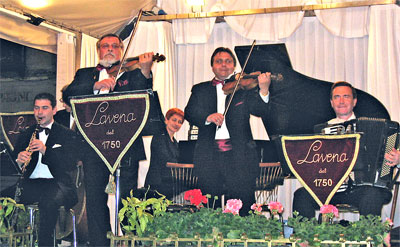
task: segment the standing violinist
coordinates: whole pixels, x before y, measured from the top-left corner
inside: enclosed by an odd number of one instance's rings
[[[95,67],[79,69],[76,73],[73,81],[67,89],[69,96],[101,94],[105,93],[148,89],[152,89],[152,78],[151,69],[153,61],[153,53],[147,53],[140,55],[137,68],[131,71],[124,72],[117,79],[113,73],[117,70],[116,67],[119,63],[123,53],[124,47],[122,40],[116,35],[112,34],[107,34],[100,38],[96,45],[99,59],[99,64]],[[110,173],[107,167],[101,159],[91,147],[87,144],[85,145],[83,162],[86,193],[88,227],[90,246],[110,246],[110,242],[107,238],[106,233],[111,230],[109,210],[107,206],[108,195],[104,192],[108,183]],[[138,169],[139,161],[146,159],[142,138],[137,138],[120,163],[120,192],[121,198],[126,198],[129,194],[129,190],[137,188]]]
[[[258,162],[255,143],[252,136],[249,120],[250,114],[258,116],[267,114],[269,97],[270,73],[263,73],[258,76],[259,86],[252,90],[240,90],[236,91],[225,117],[223,114],[227,103],[232,94],[225,95],[223,88],[225,80],[229,78],[234,71],[236,64],[236,59],[229,48],[219,47],[213,53],[211,57],[211,66],[215,76],[212,80],[193,85],[191,96],[185,109],[185,118],[189,123],[200,127],[194,155],[195,172],[198,177],[199,186],[203,193],[207,193],[220,198],[224,194],[227,199],[242,199],[243,205],[240,215],[246,215],[255,199],[254,194],[255,180],[258,169]]]

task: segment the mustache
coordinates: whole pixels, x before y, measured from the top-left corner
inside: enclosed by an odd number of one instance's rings
[[[114,53],[110,52],[106,54],[103,56],[111,55],[109,56],[115,57],[116,55]]]

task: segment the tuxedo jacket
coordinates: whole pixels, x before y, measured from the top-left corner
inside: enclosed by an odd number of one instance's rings
[[[237,157],[238,162],[242,162],[250,152],[255,153],[256,144],[253,140],[249,120],[251,114],[257,116],[267,116],[269,109],[269,104],[265,103],[259,95],[258,89],[252,90],[238,90],[234,96],[229,109],[225,117],[226,124],[228,129],[233,150],[233,154]],[[217,96],[216,87],[212,85],[211,80],[194,85],[192,89],[192,93],[185,109],[185,118],[192,124],[196,125],[199,129],[198,139],[196,144],[194,158],[194,163],[202,164],[205,159],[215,150],[215,139],[216,125],[212,124],[206,125],[206,119],[211,114],[217,112]],[[226,96],[226,106],[229,99],[231,95]]]
[[[48,166],[49,169],[63,195],[69,198],[71,205],[74,205],[77,201],[77,197],[76,188],[73,181],[73,176],[76,170],[75,155],[79,148],[76,136],[74,132],[55,122],[54,122],[50,131],[46,144],[46,149],[45,153],[42,157],[42,163]],[[26,150],[29,144],[32,135],[36,127],[36,125],[30,127],[24,132],[19,137],[14,150],[14,156],[17,157],[19,152]],[[24,180],[28,180],[35,168],[38,160],[39,152],[33,152],[30,163],[28,165],[24,174]]]
[[[76,73],[74,79],[70,85],[66,90],[67,94],[71,96],[93,95],[93,87],[94,83],[98,81],[100,71],[93,67],[79,69]],[[135,69],[135,70],[128,72],[123,73],[119,78],[114,89],[114,92],[118,92],[139,90],[152,89],[152,78],[147,79],[141,72],[140,69]],[[131,147],[128,151],[121,163],[121,167],[122,166],[131,159],[134,161],[145,160],[146,158],[143,142],[142,138],[137,138]],[[90,159],[100,160],[100,158],[96,159],[97,155],[87,144],[87,150],[90,155]]]
[[[67,91],[71,96],[84,95],[93,95],[93,87],[94,83],[98,81],[99,77],[100,71],[93,67],[79,69],[76,73],[74,79],[70,85],[67,89]],[[139,90],[150,89],[152,88],[152,78],[146,79],[139,69],[135,69],[135,70],[128,72],[123,73],[118,79],[115,87],[113,92],[118,92]]]
[[[70,122],[71,118],[70,117],[70,113],[63,109],[64,110],[57,111],[57,112],[54,116],[54,120],[58,123],[69,129],[70,127]]]

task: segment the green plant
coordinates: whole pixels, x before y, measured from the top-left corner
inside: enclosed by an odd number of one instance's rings
[[[14,200],[10,198],[6,197],[0,197],[0,234],[6,233],[12,231],[16,231],[21,230],[26,228],[28,221],[28,216],[26,212],[23,204],[19,204]]]
[[[163,215],[166,211],[167,207],[172,203],[163,195],[159,194],[161,198],[154,198],[146,199],[146,194],[144,200],[140,200],[137,198],[133,197],[132,190],[130,193],[130,197],[122,200],[123,207],[118,214],[119,219],[123,227],[121,228],[126,232],[130,232],[141,237],[148,224],[152,222],[155,217]]]
[[[216,237],[216,234],[222,233],[222,237],[233,239],[240,239],[243,234],[246,234],[248,238],[257,239],[263,239],[267,234],[275,238],[281,237],[282,227],[281,222],[277,219],[268,219],[264,216],[255,214],[250,214],[249,216],[243,217],[229,213],[223,213],[221,209],[202,208],[196,212],[180,212],[172,213],[168,212],[160,217],[155,217],[153,221],[149,224],[144,233],[145,236],[149,236],[154,235],[158,238],[166,238],[175,233],[179,238],[192,238],[196,236],[207,239]]]
[[[338,241],[341,239],[352,241],[364,241],[368,238],[371,238],[375,245],[379,245],[383,243],[383,237],[390,229],[390,224],[386,221],[382,222],[380,217],[371,215],[366,216],[360,216],[360,220],[355,222],[350,222],[348,226],[344,226],[340,224],[326,222],[318,223],[316,218],[310,219],[299,216],[297,212],[294,212],[295,217],[288,219],[288,226],[292,227],[294,231],[294,237],[300,241],[298,242],[308,242],[309,246],[320,246],[320,241],[327,240]]]

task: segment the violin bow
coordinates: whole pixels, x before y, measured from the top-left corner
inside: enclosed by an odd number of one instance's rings
[[[252,44],[251,48],[248,55],[246,59],[243,67],[241,72],[239,76],[239,78],[236,83],[233,91],[227,105],[223,114],[224,118],[225,118],[227,111],[228,111],[231,104],[233,98],[243,76],[245,68],[246,68],[248,61],[251,55],[253,49],[256,43],[256,40],[254,40]],[[220,127],[219,125],[218,127]]]
[[[121,66],[119,66],[118,72],[115,78],[117,79],[120,74],[122,66],[124,63],[126,59],[127,55],[129,49],[134,36],[135,36],[136,30],[137,32],[138,25],[141,19],[143,12],[143,11],[144,10],[140,9],[136,23],[136,24],[132,32],[127,46],[122,58],[120,62]]]

